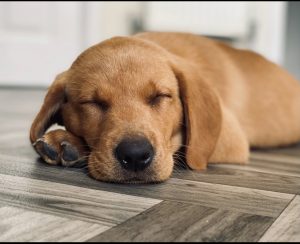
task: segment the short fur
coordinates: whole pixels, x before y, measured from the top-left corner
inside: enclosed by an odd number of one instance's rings
[[[300,140],[300,84],[282,68],[251,51],[235,49],[221,42],[185,33],[161,33],[153,32],[137,34],[131,37],[116,37],[100,43],[88,49],[79,56],[68,70],[57,76],[48,92],[43,105],[32,125],[30,133],[30,139],[38,153],[49,163],[71,166],[78,161],[87,159],[90,174],[95,178],[103,181],[126,182],[156,182],[166,180],[171,174],[174,163],[173,156],[179,148],[184,147],[186,162],[190,168],[200,170],[205,169],[208,163],[246,163],[249,155],[249,147],[274,147],[292,144]],[[153,145],[155,152],[153,163],[143,172],[128,172],[121,167],[115,158],[113,152],[117,144],[125,137],[133,137],[139,135],[145,136]],[[62,130],[46,131],[54,122],[66,126],[66,131]],[[72,147],[77,156],[71,161],[66,150]]]

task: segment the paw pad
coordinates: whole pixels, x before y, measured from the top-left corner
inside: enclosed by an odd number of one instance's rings
[[[70,166],[76,162],[79,158],[79,154],[78,150],[69,143],[65,141],[61,143],[62,151],[61,157],[62,163],[65,166]]]

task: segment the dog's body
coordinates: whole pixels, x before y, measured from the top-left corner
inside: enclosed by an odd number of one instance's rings
[[[31,140],[37,150],[47,162],[54,164],[61,163],[66,165],[78,161],[80,157],[88,156],[90,173],[96,178],[101,180],[127,182],[132,181],[162,181],[170,176],[173,166],[172,156],[184,143],[186,147],[186,161],[192,169],[205,169],[208,163],[247,163],[249,147],[272,147],[292,144],[300,140],[300,84],[281,68],[253,52],[231,48],[226,44],[190,34],[176,33],[142,33],[131,37],[116,37],[94,46],[86,51],[75,61],[70,69],[59,76],[49,90],[43,107],[32,125]],[[47,128],[56,121],[66,126],[67,131],[58,130],[44,134]],[[141,158],[146,157],[144,161],[136,158],[137,149],[133,149],[133,144],[139,144],[143,152]],[[95,101],[101,108],[90,107]],[[129,156],[127,151],[134,151]],[[87,144],[88,150],[82,145]],[[135,153],[134,160],[130,158]]]

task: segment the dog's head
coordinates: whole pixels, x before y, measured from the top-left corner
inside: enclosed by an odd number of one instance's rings
[[[40,137],[50,125],[61,120],[67,130],[84,139],[90,149],[88,164],[90,173],[94,178],[105,181],[124,182],[156,182],[165,180],[170,176],[174,165],[173,155],[184,143],[187,163],[192,169],[201,169],[206,167],[207,161],[214,149],[220,131],[221,115],[218,99],[216,95],[198,72],[198,68],[174,55],[155,44],[132,37],[116,37],[89,48],[78,57],[69,70],[59,75],[50,88],[41,110],[31,131],[31,140],[33,141]]]

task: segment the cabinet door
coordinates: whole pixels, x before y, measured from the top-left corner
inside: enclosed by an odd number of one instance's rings
[[[80,50],[81,40],[82,36],[81,31],[82,26],[81,22],[82,14],[80,8],[82,3],[74,2],[2,2],[0,4],[0,85],[28,85],[37,86],[49,85],[56,74],[68,68]]]
[[[147,2],[144,22],[146,30],[169,31],[178,31],[191,32],[199,34],[215,36],[228,36],[233,38],[243,36],[248,32],[248,16],[247,12],[248,2],[215,2],[211,1],[209,2]]]

